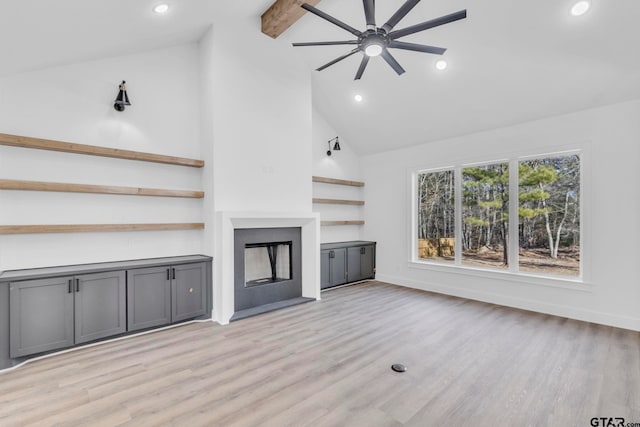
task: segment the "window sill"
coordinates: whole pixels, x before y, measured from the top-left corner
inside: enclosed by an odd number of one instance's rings
[[[482,268],[457,265],[449,265],[433,262],[413,260],[408,262],[408,267],[412,269],[426,270],[465,275],[470,276],[518,283],[526,285],[543,286],[582,292],[593,292],[593,285],[580,278],[567,278],[559,276],[540,276],[521,272],[501,271]]]

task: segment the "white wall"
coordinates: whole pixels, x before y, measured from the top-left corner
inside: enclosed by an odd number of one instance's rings
[[[378,241],[377,278],[392,283],[589,321],[640,330],[640,287],[638,283],[637,263],[640,258],[638,215],[640,203],[636,186],[640,180],[640,120],[640,100],[470,135],[430,144],[368,156],[363,159],[363,177],[366,182],[365,197],[367,204],[363,238]],[[506,275],[497,278],[491,275],[434,268],[421,270],[410,264],[410,189],[408,175],[412,169],[447,166],[460,163],[499,159],[525,152],[547,153],[571,146],[585,148],[583,160],[583,244],[583,259],[586,275],[586,284],[562,284],[549,280],[522,280]]]
[[[341,137],[320,111],[313,108],[313,139],[312,143],[313,161],[313,175],[346,180],[362,181],[359,155],[353,149],[348,140]],[[364,200],[363,188],[327,184],[323,183],[313,183],[313,198],[320,198],[355,200]],[[366,207],[345,205],[313,204],[313,211],[319,213],[322,220],[358,220],[363,218],[363,212]],[[326,226],[321,228],[321,243],[360,240],[362,226]],[[341,150],[333,152],[331,156],[326,155],[329,146],[328,141],[336,137],[340,137]]]
[[[200,115],[201,137],[202,157],[209,166],[204,168],[202,176],[202,187],[208,197],[205,197],[203,213],[205,225],[205,230],[203,240],[203,251],[207,254],[214,254],[215,248],[215,208],[214,185],[214,103],[215,96],[213,76],[216,63],[213,53],[213,31],[211,27],[198,43],[200,96]]]
[[[311,87],[310,76],[303,64],[295,61],[288,45],[271,39],[260,33],[259,18],[251,19],[235,17],[215,23],[211,30],[213,34],[204,37],[212,39],[209,46],[212,50],[211,84],[213,88],[213,123],[215,210],[220,211],[311,212]]]
[[[202,154],[200,139],[198,48],[195,44],[7,76],[0,78],[0,132],[49,139],[187,157],[200,158]],[[199,230],[154,232],[0,235],[0,270],[201,253],[203,233]],[[8,191],[0,193],[0,224],[147,223],[174,222],[202,222],[203,200],[147,197]],[[0,146],[0,178],[43,181],[181,189],[200,189],[203,171],[199,169]],[[127,80],[132,107],[117,113],[112,106],[122,79]]]

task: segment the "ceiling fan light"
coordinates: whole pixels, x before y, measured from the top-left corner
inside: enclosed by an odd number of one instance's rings
[[[153,9],[153,11],[157,14],[161,14],[159,15],[166,14],[169,10],[169,5],[167,4],[157,4]]]
[[[590,2],[585,0],[584,0],[576,2],[573,7],[571,9],[571,14],[574,16],[580,16],[585,14],[590,8]]]
[[[375,43],[372,43],[365,48],[365,54],[370,57],[373,57],[378,56],[382,53],[383,49],[384,48],[380,45]]]

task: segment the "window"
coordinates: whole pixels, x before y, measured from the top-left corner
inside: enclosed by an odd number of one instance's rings
[[[437,260],[443,262],[454,262],[455,223],[454,206],[454,170],[422,173],[418,174],[418,259]]]
[[[519,162],[519,270],[536,273],[575,276],[580,276],[580,160],[578,155],[566,155],[523,161]]]
[[[444,170],[419,171],[414,175],[416,192],[416,207],[414,257],[416,261],[546,276],[580,277],[581,229],[580,203],[581,199],[581,167],[579,153],[549,155],[474,165],[461,165]]]
[[[467,167],[462,169],[462,213],[463,217],[462,232],[462,263],[466,265],[499,268],[508,268],[508,249],[509,185],[508,163],[498,163],[480,167]]]

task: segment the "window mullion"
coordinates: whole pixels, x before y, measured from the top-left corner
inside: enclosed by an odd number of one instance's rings
[[[514,272],[518,272],[519,256],[519,160],[509,160],[509,237],[508,241],[509,245],[508,253],[509,259],[509,271]]]
[[[462,263],[462,169],[459,165],[455,170],[454,180],[455,184],[455,201],[454,205],[455,219],[455,246],[454,244],[455,252],[455,265],[460,266]]]

